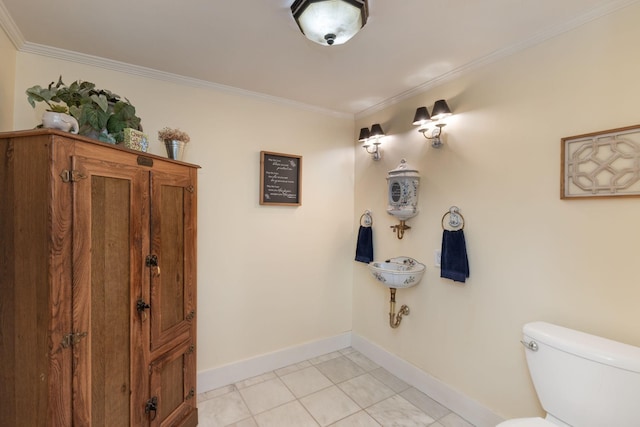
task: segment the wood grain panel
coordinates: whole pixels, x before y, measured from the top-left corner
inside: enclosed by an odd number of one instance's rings
[[[195,357],[195,349],[190,341],[186,341],[151,363],[151,395],[158,397],[158,413],[151,423],[151,427],[166,427],[178,425],[182,426],[186,422],[190,423],[197,418],[195,387],[191,379],[192,375],[186,368]]]
[[[33,130],[0,133],[0,426],[129,426],[133,427],[155,425],[184,427],[197,425],[196,390],[196,312],[196,166],[136,152],[54,130]],[[168,268],[162,272],[168,276],[153,283],[149,268],[145,264],[146,255],[156,251]],[[166,405],[154,422],[144,409],[152,390]],[[140,299],[151,303],[151,310],[137,311],[136,302]]]
[[[74,423],[81,425],[104,426],[137,425],[144,420],[143,409],[148,393],[144,378],[144,366],[148,357],[141,351],[132,351],[132,343],[142,342],[142,320],[134,310],[135,302],[142,292],[141,273],[143,245],[140,233],[144,209],[133,195],[147,184],[147,174],[137,168],[117,164],[106,161],[74,156],[73,167],[85,177],[74,184],[74,275],[73,300],[74,332],[89,334],[74,347]],[[140,343],[135,347],[140,350]]]
[[[165,331],[184,320],[184,284],[185,275],[184,266],[184,188],[166,185],[162,185],[161,189],[160,212],[160,236],[163,273],[160,277],[161,317],[161,330]]]
[[[191,245],[195,246],[195,236],[191,235],[193,217],[187,216],[195,199],[193,179],[188,170],[183,169],[170,173],[151,172],[151,253],[159,257],[160,275],[151,271],[151,331],[152,351],[165,351],[190,337],[193,333],[192,327],[195,323],[195,306],[192,299],[193,295],[192,286],[194,282],[193,260],[186,258],[192,254]]]
[[[92,369],[92,426],[97,427],[109,425],[124,426],[129,423],[130,365],[130,332],[129,323],[131,298],[130,293],[130,219],[131,202],[130,181],[98,176],[92,176],[91,211],[91,263],[91,355],[101,355],[93,358]]]

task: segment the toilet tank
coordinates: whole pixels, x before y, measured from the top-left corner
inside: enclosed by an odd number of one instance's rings
[[[550,416],[571,426],[580,427],[601,427],[605,426],[628,427],[640,427],[640,348],[581,332],[543,322],[534,322],[524,325],[523,330],[525,343],[536,342],[537,351],[526,348],[526,357],[532,379],[541,405]]]

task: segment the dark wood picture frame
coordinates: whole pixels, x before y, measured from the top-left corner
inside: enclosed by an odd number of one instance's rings
[[[301,206],[302,177],[302,156],[289,154],[265,151],[260,151],[260,197],[259,201],[260,205],[293,206]]]

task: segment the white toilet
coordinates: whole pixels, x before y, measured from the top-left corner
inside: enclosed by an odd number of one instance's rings
[[[525,418],[508,420],[501,423],[496,427],[607,427],[640,427],[640,348],[543,322],[527,323],[523,328],[525,350],[529,369],[540,403],[547,414],[545,418]]]

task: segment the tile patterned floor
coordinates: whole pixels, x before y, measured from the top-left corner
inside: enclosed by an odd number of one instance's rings
[[[470,423],[416,389],[411,387],[351,348],[347,348],[214,390],[200,394],[198,400],[200,427],[406,427],[474,427]]]

